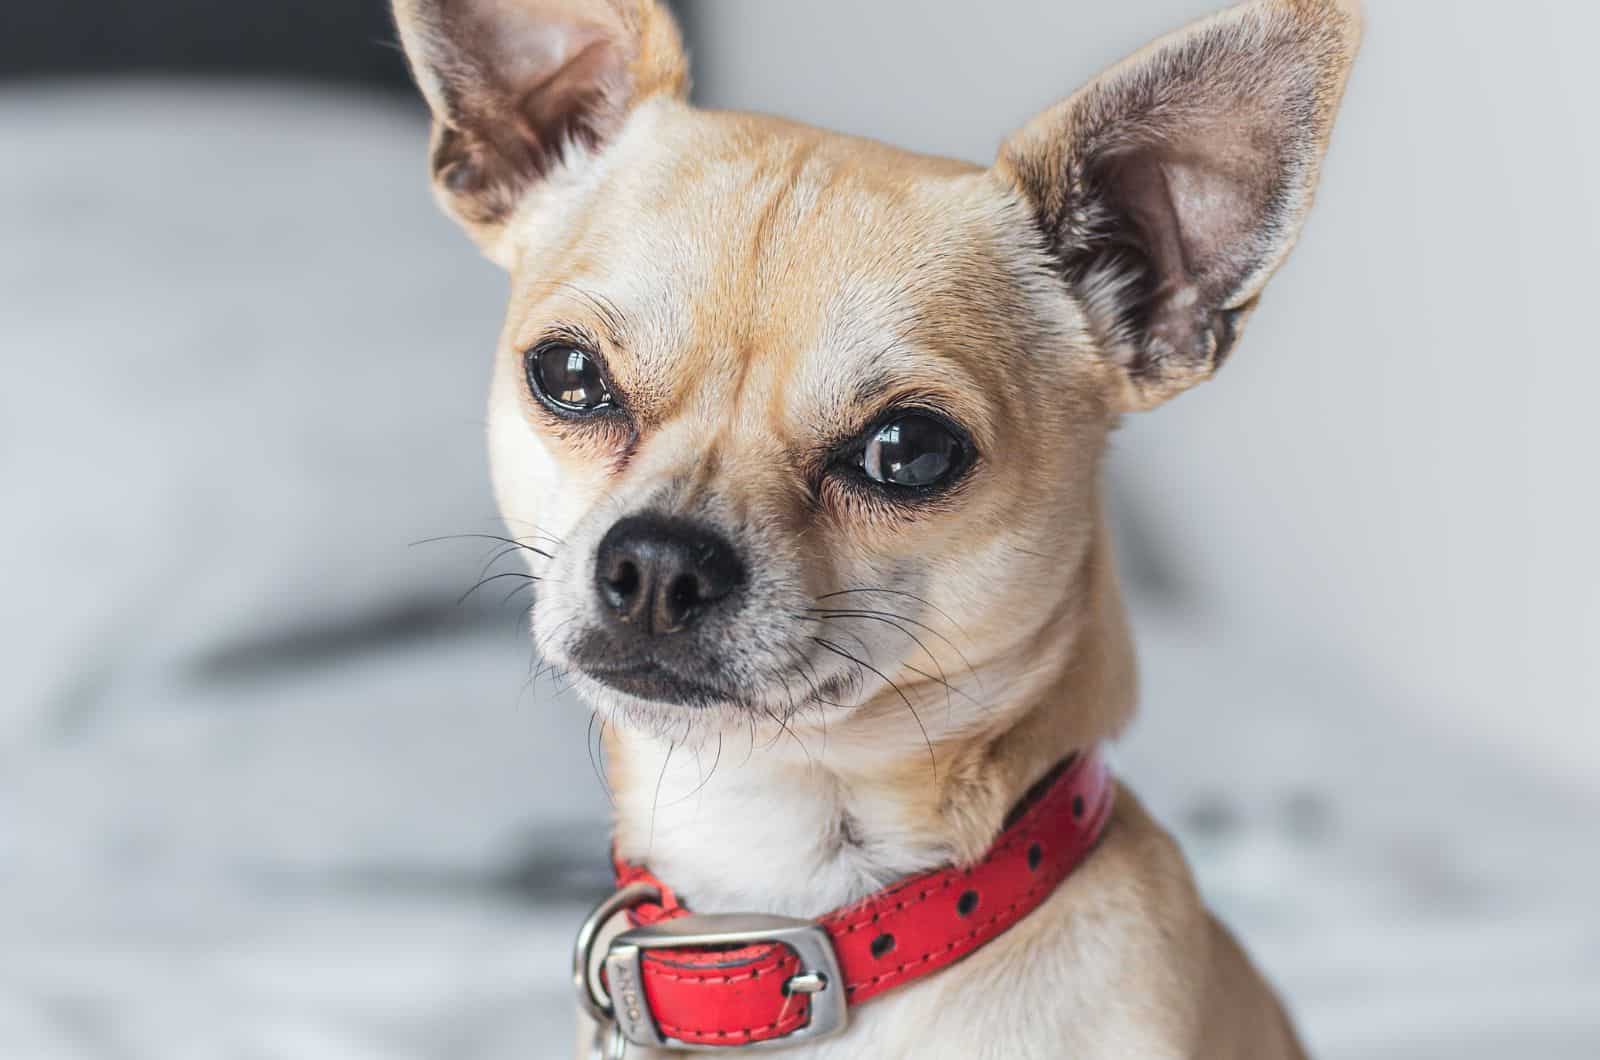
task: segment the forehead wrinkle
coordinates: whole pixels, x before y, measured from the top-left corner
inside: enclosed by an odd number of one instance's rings
[[[517,347],[526,348],[545,336],[554,324],[570,324],[595,332],[603,343],[611,347],[625,346],[627,333],[626,318],[612,300],[602,293],[588,290],[575,283],[558,279],[537,281],[529,290],[530,300],[515,331]],[[572,306],[577,312],[561,312],[561,305]]]
[[[949,415],[969,431],[980,444],[987,447],[992,439],[988,394],[963,361],[916,347],[906,347],[907,359],[903,367],[886,368],[877,378],[874,389],[860,388],[855,395],[855,406],[862,420],[900,404],[917,404],[930,406]]]
[[[652,282],[654,272],[662,272],[678,283],[698,257],[673,241],[672,226],[643,226],[628,222],[640,209],[641,191],[624,179],[625,173],[613,172],[601,187],[610,209],[581,211],[541,246],[541,252],[524,259],[516,284],[526,308],[537,308],[553,291],[562,290],[584,305],[621,345],[633,335],[669,334],[677,315],[664,295],[668,282]],[[663,262],[668,267],[658,270],[615,267],[619,261]],[[658,232],[666,227],[665,238]]]
[[[973,375],[961,361],[931,354],[916,345],[896,342],[872,356],[860,352],[874,347],[861,344],[847,351],[818,348],[792,365],[789,375],[773,388],[768,406],[769,422],[786,427],[785,447],[805,458],[838,445],[867,427],[872,419],[896,405],[920,405],[944,412],[970,431],[980,446],[987,447],[994,437],[990,410]]]
[[[802,342],[806,315],[793,309],[794,293],[785,282],[792,268],[789,260],[806,227],[801,221],[815,202],[814,182],[804,178],[816,145],[799,135],[767,139],[756,157],[731,147],[668,166],[643,186],[630,189],[627,205],[656,219],[642,227],[631,212],[606,226],[590,242],[605,261],[625,263],[607,270],[603,281],[629,316],[626,332],[636,337],[628,349],[626,371],[659,395],[657,411],[663,419],[681,415],[689,404],[740,407],[757,365],[771,352]]]
[[[706,316],[730,318],[726,293],[720,290],[730,271],[722,263],[727,252],[720,244],[747,228],[748,162],[714,141],[701,152],[681,155],[661,154],[658,144],[627,167],[613,166],[593,199],[605,208],[593,212],[601,216],[563,250],[562,265],[574,252],[582,252],[586,264],[581,273],[568,266],[562,273],[624,316],[622,362],[618,369],[654,395],[656,414],[667,419],[681,412],[691,388],[685,382],[710,377],[719,346],[705,330]]]
[[[726,435],[720,431],[704,445],[696,449],[688,473],[683,477],[679,501],[682,506],[689,508],[696,499],[710,494],[723,469]]]
[[[821,339],[796,368],[790,390],[798,399],[787,412],[799,423],[810,424],[813,432],[823,437],[860,429],[863,419],[895,401],[919,396],[946,409],[984,442],[991,436],[990,411],[985,396],[994,393],[998,384],[989,368],[1003,359],[963,342],[948,342],[951,329],[967,327],[965,305],[939,308],[944,278],[925,278],[923,283],[908,285],[904,268],[878,279],[858,273],[846,279],[833,296]]]
[[[719,251],[703,293],[692,300],[694,330],[691,342],[704,350],[708,370],[699,389],[705,412],[742,436],[771,437],[781,429],[781,398],[794,362],[813,341],[822,300],[815,264],[830,257],[817,247],[827,225],[815,220],[834,168],[820,155],[814,137],[784,136],[765,141],[760,157],[741,156],[712,163],[718,186],[715,195],[702,194],[704,229],[721,234]]]
[[[801,144],[790,150],[777,173],[766,174],[769,185],[765,199],[757,210],[745,251],[745,268],[742,282],[734,280],[735,269],[730,267],[724,273],[730,283],[737,283],[741,290],[729,293],[731,302],[752,307],[746,320],[755,321],[754,306],[772,304],[765,296],[770,286],[769,266],[785,256],[775,252],[796,228],[799,217],[808,211],[807,205],[797,202],[801,175],[813,152],[812,146]],[[787,336],[790,330],[777,321],[762,318],[754,327],[747,325],[741,329],[741,349],[735,354],[736,372],[731,391],[731,401],[737,406],[751,377],[756,361],[773,351],[756,346],[763,338],[774,333]],[[778,231],[785,211],[793,223]],[[786,264],[776,270],[779,275],[787,275]]]
[[[939,352],[897,343],[893,349],[902,356],[897,363],[883,364],[880,359],[865,377],[859,380],[851,397],[851,403],[857,406],[869,408],[885,403],[885,399],[913,393],[950,397],[964,404],[960,396],[978,390],[978,383],[960,359],[940,356]]]

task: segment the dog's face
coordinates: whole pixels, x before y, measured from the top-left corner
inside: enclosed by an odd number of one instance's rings
[[[401,34],[437,118],[433,164],[443,203],[513,276],[513,293],[494,373],[490,428],[496,487],[511,533],[529,545],[538,584],[532,624],[539,649],[609,713],[665,730],[767,719],[804,726],[871,702],[937,702],[927,725],[969,725],[986,707],[958,690],[967,670],[1020,673],[1083,609],[1091,547],[1099,530],[1098,465],[1106,434],[1121,413],[1153,404],[1209,375],[1228,353],[1249,310],[1298,231],[1354,45],[1354,16],[1333,2],[1256,3],[1211,20],[1114,71],[1019,132],[991,170],[931,159],[766,118],[701,111],[684,103],[685,74],[675,29],[654,0],[398,0]]]
[[[490,407],[495,481],[512,533],[549,533],[533,621],[542,648],[596,700],[638,718],[658,704],[807,717],[863,701],[892,678],[903,687],[938,679],[991,645],[990,625],[1018,623],[1012,608],[1049,609],[1092,530],[1094,468],[1109,417],[1103,368],[1078,314],[1046,270],[1027,211],[989,174],[901,155],[774,122],[704,113],[664,100],[641,108],[575,197],[571,224],[521,238],[512,307]]]

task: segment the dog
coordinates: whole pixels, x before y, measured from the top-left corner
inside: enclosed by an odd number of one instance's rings
[[[922,875],[981,863],[1040,779],[1119,734],[1135,707],[1135,668],[1106,525],[1100,466],[1113,427],[1210,377],[1223,363],[1303,224],[1361,32],[1357,0],[1250,0],[1153,43],[1024,125],[985,170],[762,116],[692,107],[685,49],[659,0],[394,0],[401,41],[434,120],[429,167],[439,203],[513,280],[493,375],[488,434],[497,500],[537,582],[530,626],[539,651],[582,692],[598,716],[616,809],[614,851],[620,865],[643,865],[695,911],[815,918]],[[963,958],[852,1009],[833,1034],[779,1042],[809,1057],[1301,1057],[1301,1045],[1275,994],[1203,904],[1178,846],[1120,784],[1093,849],[1022,918]],[[639,1019],[638,984],[610,962],[579,1047],[672,1056],[672,1036],[628,1047],[610,1019]],[[784,996],[829,989],[810,969],[784,983]]]

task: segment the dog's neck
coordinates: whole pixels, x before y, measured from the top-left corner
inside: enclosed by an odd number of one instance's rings
[[[993,659],[975,662],[987,723],[943,732],[933,707],[919,723],[894,691],[829,721],[829,730],[742,728],[689,746],[629,729],[607,728],[606,750],[616,802],[618,853],[647,864],[690,905],[707,912],[759,912],[810,917],[847,904],[903,877],[950,863],[980,859],[1027,788],[1068,754],[1113,736],[1131,715],[1134,698],[1132,653],[1103,530],[1083,561],[1074,604],[1043,620],[1031,636]]]

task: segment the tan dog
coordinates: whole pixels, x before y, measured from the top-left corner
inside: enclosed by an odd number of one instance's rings
[[[490,433],[498,497],[540,580],[531,622],[540,649],[586,694],[603,721],[622,854],[647,863],[701,911],[817,916],[909,874],[982,856],[1022,793],[1066,754],[1116,736],[1135,706],[1134,666],[1102,513],[1101,454],[1119,416],[1160,403],[1216,371],[1300,229],[1359,37],[1352,0],[1256,0],[1155,43],[1025,126],[986,171],[764,117],[694,109],[677,29],[657,0],[396,0],[402,39],[436,120],[431,164],[442,203],[514,280],[493,386]],[[859,1009],[845,1033],[802,1051],[815,1057],[1287,1057],[1301,1052],[1274,995],[1202,904],[1180,852],[1126,790],[1100,847],[1031,917],[961,963]]]

